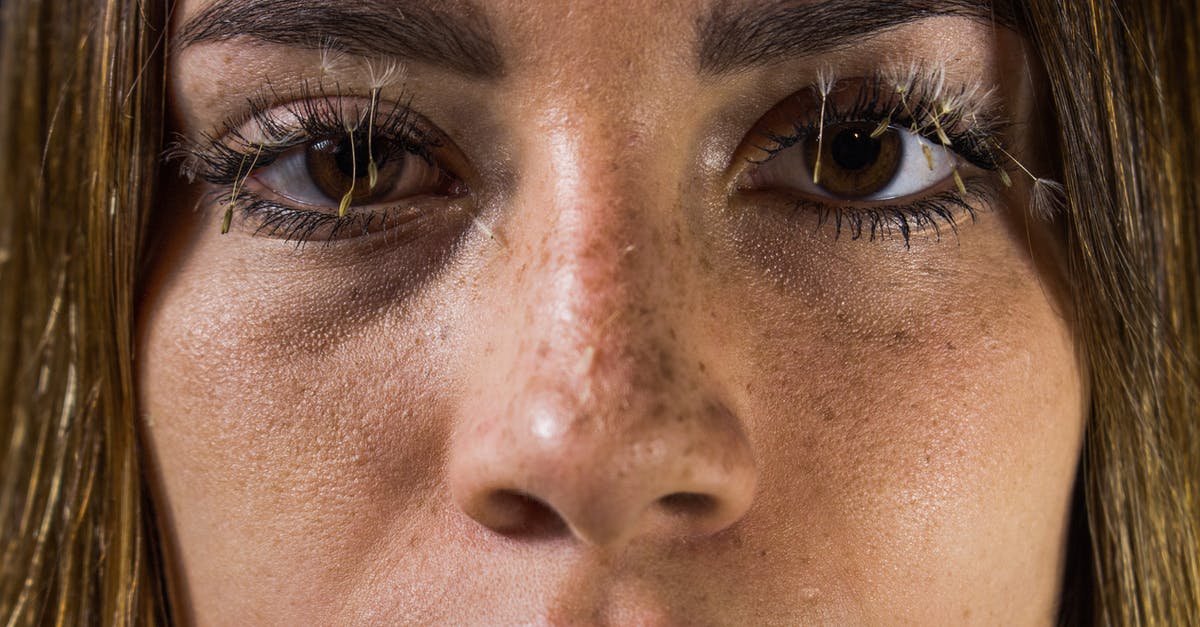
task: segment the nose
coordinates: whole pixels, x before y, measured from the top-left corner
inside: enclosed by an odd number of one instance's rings
[[[448,481],[458,508],[489,530],[513,537],[567,535],[593,546],[616,546],[636,537],[692,537],[716,534],[741,519],[752,503],[757,477],[754,456],[742,424],[722,395],[712,367],[703,366],[704,338],[686,332],[703,310],[693,285],[688,238],[663,235],[679,232],[678,199],[638,185],[649,177],[644,169],[619,167],[561,150],[546,161],[571,160],[571,175],[546,176],[514,202],[513,220],[506,225],[507,261],[491,264],[501,276],[488,276],[490,312],[479,333],[479,345],[449,452]]]
[[[621,415],[601,416],[596,409],[545,391],[530,391],[501,414],[477,424],[474,431],[457,444],[450,473],[453,495],[462,510],[481,524],[503,535],[532,537],[565,532],[590,545],[615,546],[635,537],[690,538],[718,533],[740,519],[751,504],[756,478],[754,463],[744,437],[727,411],[715,404],[693,410],[662,405],[645,414],[631,405]]]

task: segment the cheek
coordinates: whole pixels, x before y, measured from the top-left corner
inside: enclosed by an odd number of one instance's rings
[[[433,306],[403,261],[383,256],[377,263],[302,272],[268,271],[286,266],[289,245],[280,243],[275,260],[242,250],[247,240],[216,234],[209,224],[177,226],[178,240],[168,244],[144,299],[140,328],[139,395],[152,457],[158,469],[165,518],[181,560],[197,607],[228,608],[229,617],[244,616],[254,602],[299,585],[328,592],[308,597],[314,609],[339,597],[371,557],[368,550],[381,535],[402,535],[429,522],[449,422],[441,394],[452,387],[442,354],[453,344],[456,310]]]
[[[1063,540],[1087,405],[1069,322],[1062,317],[1061,293],[1029,259],[1025,241],[1009,237],[994,218],[966,228],[958,239],[899,253],[880,243],[846,242],[842,253],[815,245],[807,253],[770,257],[769,270],[755,269],[760,279],[731,302],[754,303],[736,360],[749,365],[741,374],[745,415],[762,447],[762,506],[785,525],[806,560],[821,564],[833,588],[855,588],[894,619],[941,596],[947,606],[1005,607],[1003,599],[980,600],[986,589],[1038,600],[1032,606],[1053,607],[1061,560],[1038,558],[1058,554]],[[960,622],[964,616],[947,613],[945,621]],[[805,250],[792,244],[777,250]]]

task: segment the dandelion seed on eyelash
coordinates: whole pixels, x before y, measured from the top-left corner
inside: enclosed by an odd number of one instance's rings
[[[986,152],[989,160],[993,163],[1000,164],[991,148],[994,141],[989,140],[979,142],[980,148]],[[1013,182],[1006,168],[999,166],[996,170],[1002,183],[1007,188],[1013,187]],[[969,114],[973,127],[978,128],[983,127],[980,122],[976,113],[972,111]],[[990,98],[995,90],[989,90],[984,95],[984,99]]]
[[[920,142],[921,148],[925,158],[928,167],[931,172],[935,169],[935,162],[931,147],[926,142]]]
[[[378,178],[378,169],[375,158],[373,146],[374,130],[374,123],[379,96],[380,91],[378,87],[371,88],[371,97],[368,118],[368,155],[369,159],[368,168],[368,177],[369,191],[374,191]]]
[[[382,89],[390,85],[398,79],[404,72],[401,65],[393,59],[384,59],[382,71],[377,71],[375,63],[370,60],[365,61],[370,87],[370,102],[368,116],[368,154],[369,160],[367,169],[369,190],[373,191],[377,185],[378,177],[378,168],[373,147],[374,129],[374,123]]]
[[[931,114],[932,121],[936,130],[937,136],[942,145],[944,151],[948,158],[955,159],[950,155],[952,142],[946,133],[939,119],[939,115],[945,115],[950,112],[949,108],[944,100],[939,106],[940,112]],[[958,170],[958,165],[956,161],[952,165],[952,176],[957,188],[961,194],[966,195],[967,191],[964,183]],[[933,165],[929,151],[927,149],[926,157],[929,162],[930,170],[933,171]]]
[[[347,65],[345,52],[338,47],[333,39],[328,37],[324,37],[319,41],[318,48],[320,57],[319,64],[320,74],[323,79],[333,77],[345,71]]]
[[[968,193],[964,182],[956,166],[952,171],[952,176],[958,190],[960,194],[964,195],[964,196]]]
[[[870,139],[877,139],[883,135],[891,126],[894,110],[893,108],[881,121],[879,125],[874,129],[870,135]]]
[[[819,70],[817,77],[818,89],[821,96],[820,121],[818,130],[817,158],[813,171],[813,184],[819,184],[823,149],[823,141],[825,122],[825,114],[828,97],[832,89],[834,81],[832,71],[827,67]]]
[[[242,174],[245,161],[244,156],[241,164],[239,164],[238,177],[231,191],[231,195],[224,215],[222,221],[221,234],[227,234],[231,227],[233,211],[239,195],[251,173],[253,172],[262,153],[263,145],[259,144],[248,169]]]
[[[357,151],[354,145],[354,127],[347,127],[347,131],[349,135],[349,142],[351,161],[351,181],[349,187],[343,196],[339,204],[338,217],[340,218],[345,217],[354,193],[357,180]]]
[[[1037,218],[1049,222],[1066,209],[1066,195],[1065,188],[1061,183],[1043,178],[1039,178],[1035,181],[1031,191],[1030,206],[1031,213]]]
[[[1003,154],[1022,171],[1031,178],[1032,182],[1030,193],[1030,212],[1035,218],[1045,221],[1051,221],[1066,208],[1066,197],[1065,186],[1056,181],[1036,175],[1000,145],[993,142],[993,147]]]
[[[908,93],[916,81],[916,77],[919,71],[917,64],[913,63],[908,65],[907,70],[902,74],[898,72],[894,74],[891,80],[901,102],[901,106],[904,111],[906,116],[911,120],[911,131],[914,133],[919,133],[919,129],[917,123],[907,99]]]

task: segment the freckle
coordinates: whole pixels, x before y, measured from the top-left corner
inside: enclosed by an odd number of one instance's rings
[[[759,551],[759,555],[760,557],[764,557],[766,556],[768,552],[767,549],[763,549]]]
[[[956,349],[955,345],[951,342],[947,342],[945,345],[946,350],[951,351],[957,350]]]
[[[698,364],[698,368],[701,373],[707,372],[706,371],[706,366],[703,361],[699,361]]]

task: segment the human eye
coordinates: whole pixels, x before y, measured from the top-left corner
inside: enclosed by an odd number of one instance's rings
[[[303,243],[316,239],[328,242],[413,227],[437,212],[436,204],[463,196],[467,188],[444,162],[454,160],[443,136],[405,104],[385,101],[376,89],[363,98],[306,86],[286,98],[274,93],[252,99],[246,119],[225,123],[222,132],[194,141],[181,141],[173,153],[184,159],[184,174],[200,178],[217,188],[211,200],[224,208],[221,232],[228,232],[236,219],[252,234]]]
[[[908,246],[912,234],[929,228],[938,236],[943,225],[955,231],[960,217],[973,218],[997,180],[1012,184],[1000,159],[1005,153],[999,144],[1001,114],[991,92],[973,84],[953,86],[941,72],[912,69],[903,74],[888,72],[836,81],[826,77],[772,109],[755,128],[747,166],[738,179],[738,191],[749,194],[771,194],[784,197],[795,211],[818,215],[820,225],[831,224],[836,238],[847,231],[852,239],[885,239],[898,234]]]

